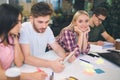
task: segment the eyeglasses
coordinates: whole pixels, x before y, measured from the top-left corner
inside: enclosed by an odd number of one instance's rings
[[[104,20],[100,18],[97,16],[96,16],[100,22],[103,22]]]

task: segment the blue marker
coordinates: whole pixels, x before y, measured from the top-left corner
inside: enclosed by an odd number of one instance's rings
[[[90,62],[83,59],[79,59],[82,61],[87,63],[91,63]]]

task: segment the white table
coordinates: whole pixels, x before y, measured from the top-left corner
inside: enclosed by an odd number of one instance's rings
[[[59,73],[54,73],[54,80],[64,80],[64,78],[68,78],[69,76],[73,76],[77,78],[79,80],[120,80],[120,67],[117,66],[104,59],[101,60],[105,61],[101,64],[96,64],[95,61],[99,58],[94,58],[87,55],[83,55],[85,56],[81,56],[74,61],[74,62],[70,64],[71,63],[65,63],[65,68],[63,72]],[[92,68],[93,70],[96,69],[101,69],[106,73],[97,74],[95,71],[93,75],[89,75],[84,73],[84,70],[87,68]],[[36,67],[35,67],[28,65],[24,65],[20,68],[22,72],[27,72],[27,73],[36,71]],[[43,59],[44,58],[48,59],[53,60],[57,58],[58,58],[56,54],[52,51],[50,51],[46,53],[43,55]],[[52,70],[48,68],[40,68],[42,69],[50,75],[52,74]],[[84,62],[80,60],[79,60],[80,58],[84,59],[92,63],[93,64],[89,64]],[[86,65],[86,64],[91,65],[89,67],[87,66]],[[49,76],[48,78],[45,80],[49,80]],[[82,63],[86,63],[84,64]]]
[[[94,66],[90,68],[95,69],[103,69],[101,70],[105,71],[105,73],[97,74],[95,71],[93,75],[89,75],[84,73],[84,72],[86,68],[87,67],[81,64],[82,61],[79,60],[79,57],[76,61],[71,64],[68,65],[68,63],[64,71],[60,73],[56,73],[55,76],[55,80],[63,80],[61,79],[66,78],[70,76],[73,76],[80,80],[120,80],[120,68],[117,66],[105,60],[104,59],[104,63],[103,64],[99,64],[95,65],[97,64],[91,64]],[[88,56],[87,55],[85,56],[80,57],[83,58],[86,60],[87,60],[87,59],[90,60],[90,58],[88,59]],[[92,63],[92,60],[96,60],[91,58],[91,61]]]

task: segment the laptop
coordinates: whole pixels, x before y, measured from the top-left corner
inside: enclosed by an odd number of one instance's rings
[[[99,53],[97,54],[109,61],[120,67],[120,53],[118,52],[110,51],[112,52]]]

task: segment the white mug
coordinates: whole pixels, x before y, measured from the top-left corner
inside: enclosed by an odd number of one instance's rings
[[[5,73],[5,74],[7,78],[7,80],[20,80],[20,78],[21,72],[19,68],[10,68],[6,70]]]

